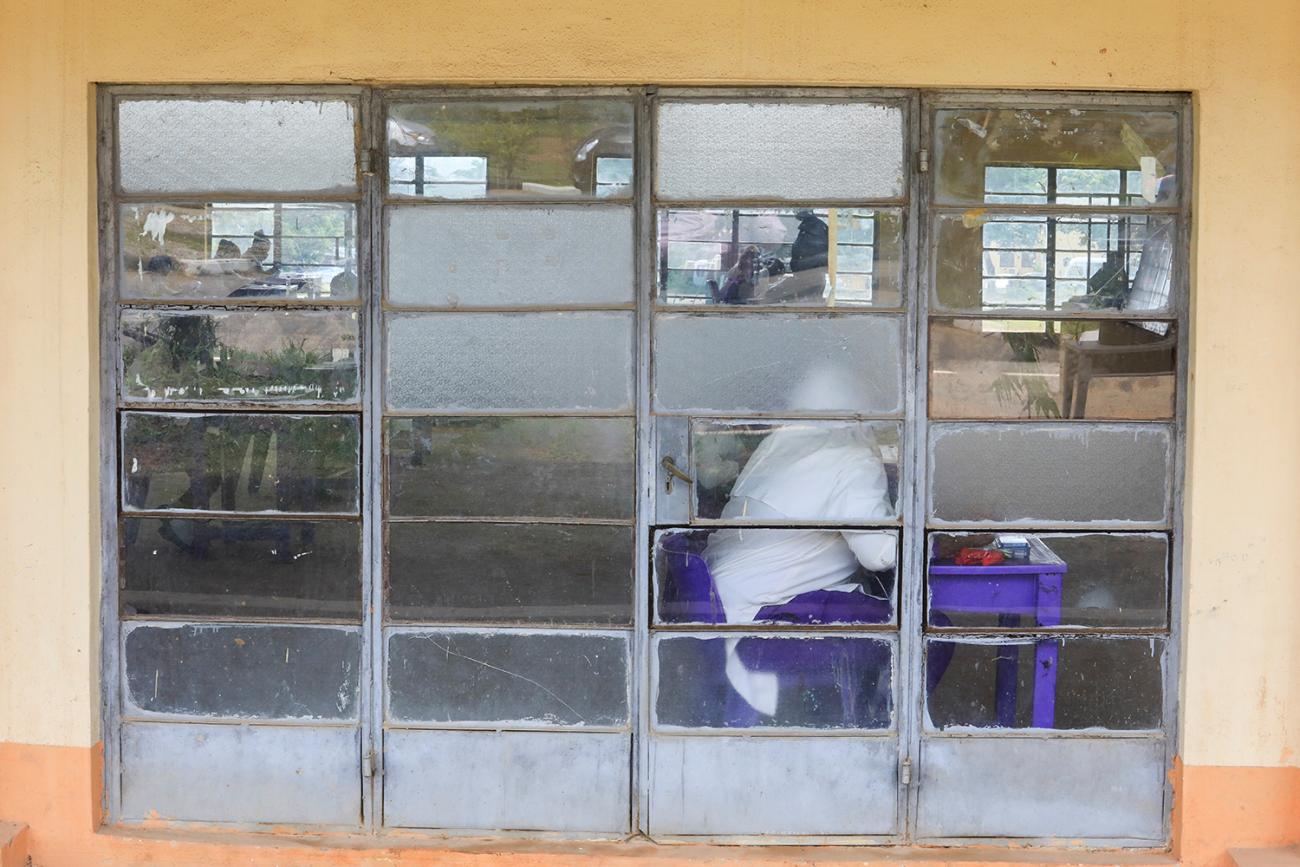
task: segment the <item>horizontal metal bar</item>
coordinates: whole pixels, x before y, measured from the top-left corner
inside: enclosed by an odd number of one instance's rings
[[[250,512],[185,510],[139,510],[123,509],[119,507],[119,517],[123,519],[131,518],[181,519],[260,521],[333,521],[359,523],[360,517],[359,513],[344,513],[332,512],[328,513]]]
[[[650,625],[651,634],[666,636],[708,633],[728,633],[761,634],[768,637],[786,635],[793,630],[799,630],[801,635],[808,630],[814,629],[819,633],[834,634],[838,637],[857,634],[865,636],[894,635],[900,631],[896,616],[890,623],[846,623],[834,622],[811,625],[756,621],[740,623],[668,623],[657,620]]]
[[[965,216],[977,211],[980,217],[1015,216],[1039,216],[1076,217],[1097,216],[1134,217],[1155,215],[1176,217],[1182,212],[1179,205],[1165,206],[1111,206],[1092,204],[1071,205],[1067,204],[982,203],[956,204],[933,202],[927,208],[934,222],[944,215],[958,215]]]
[[[660,301],[657,295],[653,309],[654,313],[685,313],[705,315],[735,315],[743,313],[821,313],[837,315],[875,315],[902,314],[906,308],[893,306],[845,305],[748,305],[720,304],[671,304]]]
[[[253,191],[207,190],[168,191],[161,190],[128,192],[118,189],[113,196],[116,205],[143,204],[172,205],[237,204],[333,204],[337,203],[360,204],[360,192],[345,190],[331,192],[309,191],[281,191],[262,193]]]
[[[159,400],[154,401],[142,400],[119,400],[117,406],[120,411],[135,412],[179,412],[207,414],[242,413],[271,414],[312,414],[355,415],[361,412],[361,405],[353,404],[282,401],[278,402],[236,401],[218,399],[197,401]]]
[[[501,632],[516,629],[542,629],[577,634],[586,634],[616,631],[621,634],[629,634],[634,628],[631,618],[624,622],[565,620],[530,621],[501,619],[467,620],[448,619],[436,621],[399,619],[387,613],[382,624],[384,630],[404,634],[413,630],[420,632],[445,630],[460,632]],[[631,585],[629,580],[629,604],[632,600]]]
[[[857,198],[808,200],[804,199],[737,198],[733,199],[668,199],[656,193],[652,203],[657,211],[670,210],[716,210],[727,211],[747,209],[772,210],[832,209],[843,210],[904,210],[911,201],[906,197],[897,197],[866,199]],[[707,241],[702,243],[731,243],[728,241]]]
[[[1128,627],[1064,625],[1047,627],[1040,626],[1026,627],[999,627],[959,626],[943,627],[925,623],[922,629],[927,636],[979,644],[990,643],[985,641],[964,641],[968,639],[980,639],[995,636],[1018,639],[1064,638],[1069,639],[1112,636],[1121,637],[1167,637],[1171,634],[1168,626]]]
[[[507,191],[494,191],[491,197],[475,198],[442,198],[430,196],[423,197],[395,194],[390,191],[385,191],[383,203],[386,209],[394,207],[447,207],[523,205],[534,205],[539,208],[567,206],[607,207],[611,205],[627,207],[633,203],[631,199],[622,197],[528,196]],[[399,182],[405,187],[410,182]],[[435,182],[424,182],[431,185]]]
[[[213,615],[193,614],[144,614],[123,613],[118,616],[122,623],[173,625],[235,626],[250,625],[277,626],[332,626],[359,627],[362,622],[360,613],[354,618],[347,618],[288,616]],[[357,585],[357,609],[361,608],[361,582],[358,572]]]
[[[417,409],[401,409],[385,408],[384,418],[575,418],[635,418],[635,411],[631,409],[623,410],[589,410],[567,409],[528,410],[516,409],[489,410],[471,409],[443,410]]]
[[[120,300],[118,307],[122,310],[139,309],[143,310],[220,311],[247,309],[276,309],[294,312],[318,310],[324,312],[352,309],[360,310],[362,306],[360,299],[281,299],[259,298],[236,299],[222,298],[169,298],[164,299],[132,298]]]
[[[1082,729],[1050,729],[1026,727],[1022,728],[983,728],[972,726],[953,726],[942,729],[932,728],[927,721],[924,732],[926,738],[936,738],[999,739],[1010,738],[1064,740],[1092,740],[1099,739],[1156,742],[1165,740],[1164,729],[1145,729],[1123,730],[1094,728]]]
[[[1161,108],[1182,109],[1188,104],[1190,93],[1180,91],[1143,91],[1082,89],[1078,90],[1058,89],[1054,90],[980,89],[945,88],[941,91],[922,90],[928,108],[962,108],[973,109],[1007,107],[1048,108],[1066,109],[1076,107],[1111,109],[1129,107],[1139,109]]]
[[[338,99],[342,97],[359,98],[365,90],[365,86],[352,84],[211,83],[197,82],[191,83],[152,84],[106,83],[99,85],[109,94],[114,97],[141,98],[156,97],[184,97],[198,101],[218,101],[241,97],[249,99],[273,99],[291,97],[317,96],[326,99]]]
[[[881,520],[865,527],[855,523],[838,523],[826,520],[778,521],[765,519],[761,522],[748,523],[738,521],[733,518],[722,518],[714,519],[695,517],[687,529],[697,529],[702,527],[752,529],[775,529],[792,528],[841,530],[894,530],[903,527],[902,517],[891,521]]]
[[[650,728],[651,734],[655,738],[678,737],[735,737],[754,738],[795,737],[896,739],[898,734],[896,723],[897,708],[895,710],[895,719],[889,728],[873,729],[849,728],[821,729],[806,727],[778,727],[718,728],[665,726],[653,721]]]
[[[884,87],[863,87],[859,85],[837,86],[833,85],[751,86],[722,85],[718,86],[668,86],[656,88],[656,95],[659,101],[705,101],[720,100],[752,102],[785,101],[792,100],[812,102],[818,99],[849,102],[872,101],[904,103],[917,92],[911,89]]]
[[[386,88],[382,94],[387,109],[394,104],[427,101],[469,101],[492,98],[502,98],[510,100],[527,100],[548,101],[589,98],[627,98],[631,100],[641,95],[645,89],[639,85],[582,86],[578,85],[523,85],[515,87],[491,84],[477,85],[471,82],[441,85],[408,85]]]
[[[296,719],[282,719],[251,717],[201,717],[190,715],[156,713],[144,714],[123,710],[120,719],[124,722],[157,723],[162,722],[181,725],[265,726],[272,727],[309,728],[357,728],[359,724],[357,720],[320,720],[304,718]]]
[[[652,415],[659,417],[684,418],[694,420],[751,422],[784,421],[892,422],[897,423],[903,421],[903,413],[876,415],[856,413],[832,412],[804,412],[784,410],[733,412],[712,410],[652,410]]]
[[[988,424],[1041,424],[1045,422],[1059,423],[1063,425],[1075,426],[1102,423],[1120,423],[1138,426],[1159,426],[1171,424],[1172,419],[1126,419],[1094,417],[1081,418],[1003,417],[994,418],[990,417],[976,418],[949,416],[930,416],[929,420],[938,423],[951,423],[975,425]],[[1114,374],[1115,376],[1136,375],[1138,374]],[[1095,374],[1095,376],[1104,376],[1110,374]],[[1168,375],[1172,376],[1174,372],[1170,371]]]
[[[601,518],[586,518],[522,516],[439,516],[417,515],[385,515],[385,523],[398,524],[437,523],[508,524],[536,524],[614,526],[635,527],[635,521],[631,518],[623,519]]]
[[[415,731],[466,731],[551,733],[556,732],[602,734],[630,734],[632,729],[630,723],[620,726],[590,725],[550,725],[538,724],[534,725],[520,722],[427,722],[395,721],[386,719],[383,724],[384,730]]]
[[[1115,532],[1171,532],[1173,528],[1169,521],[1157,522],[1057,522],[1034,519],[1026,519],[1024,523],[960,521],[943,522],[928,518],[923,528],[927,531],[952,531],[995,532],[1000,530],[1008,532],[1084,532],[1088,533]]]
[[[1008,307],[982,311],[971,309],[955,310],[931,309],[928,318],[930,322],[949,319],[970,320],[1075,322],[1093,320],[1134,321],[1152,321],[1177,324],[1177,315],[1171,310],[1075,310],[1023,308]]]
[[[394,304],[385,298],[382,307],[385,313],[396,314],[472,313],[477,314],[508,313],[594,312],[633,312],[636,308],[635,303],[613,304],[491,305],[475,306],[463,305],[451,306]]]

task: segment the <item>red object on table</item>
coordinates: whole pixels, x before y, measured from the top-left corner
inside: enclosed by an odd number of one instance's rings
[[[1004,562],[1005,556],[1001,551],[977,548],[962,548],[955,557],[954,564],[960,566],[996,566]]]

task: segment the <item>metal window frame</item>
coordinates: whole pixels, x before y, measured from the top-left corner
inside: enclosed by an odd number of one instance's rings
[[[249,299],[236,305],[216,299],[175,302],[184,307],[252,309],[358,309],[360,316],[361,392],[351,406],[329,409],[359,413],[361,428],[363,651],[359,710],[362,757],[361,830],[382,834],[384,654],[383,592],[385,511],[383,449],[385,417],[429,414],[386,410],[383,394],[383,327],[389,309],[386,290],[385,209],[429,201],[388,194],[385,161],[387,105],[411,100],[625,98],[634,105],[634,181],[630,199],[513,198],[446,201],[450,204],[621,205],[633,209],[635,303],[614,308],[634,311],[634,407],[628,412],[589,414],[635,417],[636,458],[634,617],[631,638],[629,719],[632,730],[630,825],[633,837],[646,834],[651,683],[650,565],[656,517],[657,441],[650,359],[654,313],[685,311],[658,305],[655,295],[657,254],[656,160],[653,107],[656,100],[782,102],[895,101],[904,107],[905,193],[900,199],[825,202],[905,208],[899,282],[905,298],[901,308],[836,311],[848,314],[892,312],[903,316],[907,353],[903,398],[899,529],[902,544],[897,590],[895,726],[899,740],[899,780],[919,760],[924,716],[925,549],[929,532],[971,529],[959,523],[930,526],[925,517],[928,488],[928,327],[931,318],[987,318],[992,314],[932,310],[934,217],[965,209],[931,203],[932,173],[926,172],[935,109],[1011,106],[1030,108],[1170,109],[1178,114],[1179,203],[1167,207],[995,206],[991,212],[1169,214],[1178,220],[1169,310],[1150,315],[997,310],[997,318],[1162,319],[1177,323],[1175,407],[1171,430],[1168,611],[1162,729],[1167,764],[1173,761],[1179,738],[1179,681],[1183,636],[1183,516],[1188,400],[1193,124],[1189,94],[1161,93],[810,87],[372,87],[364,85],[221,85],[100,85],[96,93],[99,259],[99,399],[102,717],[107,823],[121,824],[122,627],[135,619],[119,616],[119,464],[117,415],[127,407],[118,400],[118,226],[120,205],[132,202],[355,202],[357,210],[358,298],[349,302],[288,304]],[[204,192],[200,194],[122,194],[117,185],[116,101],[120,97],[218,98],[353,97],[357,111],[357,188],[353,194]],[[919,786],[899,784],[899,834],[883,838],[727,838],[732,843],[860,843],[894,845],[914,841]],[[1164,840],[1081,840],[1071,845],[1167,849],[1171,831],[1172,782],[1165,780]],[[1056,838],[952,838],[924,842],[955,846],[982,844],[1060,846]],[[786,199],[727,202],[734,207],[790,207]],[[1067,524],[1036,529],[1103,533],[1108,527]],[[166,405],[170,410],[224,411],[226,404]],[[257,405],[245,409],[309,412],[327,407]],[[593,836],[500,831],[501,838]],[[1123,739],[1131,732],[1063,736]],[[718,202],[672,202],[675,207],[718,206]],[[808,313],[817,308],[778,307],[771,312]],[[1008,733],[1001,735],[1061,737],[1053,732]],[[588,413],[525,412],[540,417]],[[942,630],[941,637],[956,637],[962,630]]]

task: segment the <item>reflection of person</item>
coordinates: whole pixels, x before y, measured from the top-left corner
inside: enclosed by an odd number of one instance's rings
[[[869,427],[858,422],[828,426],[792,424],[777,429],[759,445],[738,477],[720,517],[754,522],[821,521],[828,523],[871,523],[891,516],[893,509],[882,459]],[[752,623],[764,607],[789,603],[795,597],[815,591],[867,593],[857,579],[861,569],[882,571],[894,568],[897,552],[894,534],[882,531],[754,528],[720,530],[711,536],[705,556],[728,623]],[[746,701],[762,713],[775,713],[778,683],[775,674],[747,671],[735,653],[735,640],[728,640],[727,678]],[[833,372],[818,373],[801,391],[797,405],[812,410],[844,406],[843,393],[846,387]],[[888,616],[888,602],[881,601],[882,620]]]

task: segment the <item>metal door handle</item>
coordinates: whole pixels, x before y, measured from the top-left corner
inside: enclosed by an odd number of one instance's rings
[[[676,464],[672,456],[665,456],[661,461],[661,465],[668,475],[666,480],[665,487],[666,492],[671,494],[673,489],[673,479],[676,478],[689,485],[694,483],[694,479],[679,467]]]

